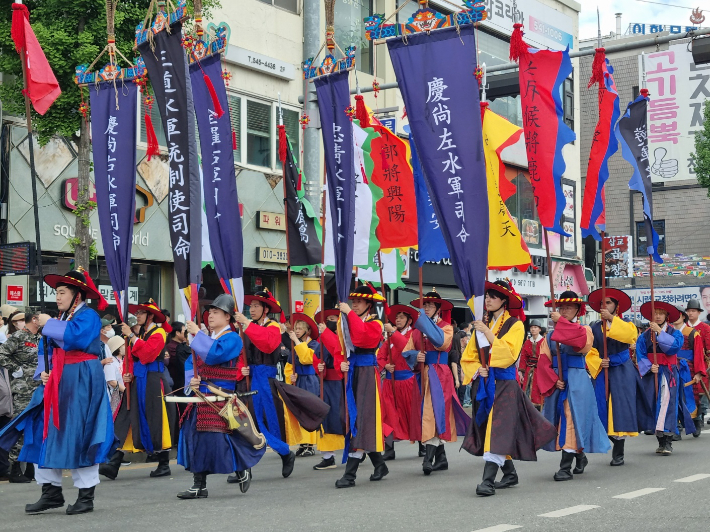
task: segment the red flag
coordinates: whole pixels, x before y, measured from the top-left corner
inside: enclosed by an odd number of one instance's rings
[[[38,114],[44,115],[61,93],[57,80],[35,35],[29,22],[29,13],[25,5],[12,3],[13,14],[11,35],[16,47],[17,52],[22,56],[26,67],[27,77],[25,90]]]

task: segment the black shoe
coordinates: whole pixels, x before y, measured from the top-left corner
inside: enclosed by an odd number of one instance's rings
[[[348,457],[347,463],[346,464],[345,473],[342,478],[338,479],[335,483],[336,488],[345,488],[354,487],[355,485],[356,474],[361,461],[359,458]]]
[[[514,464],[512,460],[506,460],[502,468],[501,469],[504,475],[500,482],[495,482],[494,485],[495,489],[503,489],[515,486],[519,483],[517,473],[515,469]]]
[[[40,498],[35,504],[27,504],[24,510],[28,513],[36,513],[51,509],[63,507],[65,502],[62,492],[62,488],[55,486],[50,483],[46,483],[42,485],[42,493]]]
[[[695,427],[695,431],[692,436],[696,438],[699,437],[702,430],[703,423],[702,419],[698,417],[698,418],[693,419],[693,420]],[[28,466],[29,468],[29,463]]]
[[[573,474],[583,474],[586,466],[588,465],[588,460],[585,453],[581,452],[576,454],[576,462],[575,467],[573,470]]]
[[[679,432],[677,433],[673,433],[671,437],[671,441],[681,441],[682,439],[682,437],[679,430]]]
[[[671,436],[664,436],[664,444],[662,454],[664,456],[669,456],[672,454],[673,448],[672,450],[672,445],[673,437]]]
[[[573,475],[571,471],[572,464],[576,455],[575,453],[570,453],[562,450],[562,455],[560,465],[560,469],[553,477],[555,481],[567,481],[573,479]]]
[[[426,451],[424,459],[422,464],[422,468],[425,475],[429,476],[433,468],[433,462],[436,454],[437,446],[426,444]]]
[[[656,435],[659,447],[655,450],[656,454],[663,454],[664,447],[665,445],[665,441],[664,436],[660,436]]]
[[[35,480],[35,468],[33,463],[26,463],[25,471],[24,475],[31,481]]]
[[[159,463],[158,467],[153,471],[152,470],[149,476],[155,478],[160,477],[171,476],[171,470],[168,463]]]
[[[370,481],[378,481],[385,477],[389,472],[387,465],[385,463],[381,453],[379,452],[372,452],[368,454],[372,463],[375,468],[374,473],[370,477]]]
[[[654,435],[655,433],[655,431],[651,430],[647,430],[643,432],[646,435]]]
[[[448,463],[445,451],[444,445],[443,443],[438,446],[437,445],[434,461],[433,471],[443,471],[448,470]]]
[[[418,455],[419,457],[423,457],[426,455],[426,451],[425,446],[422,442],[418,442]]]
[[[295,452],[289,452],[289,455],[281,455],[282,463],[282,476],[287,479],[291,474],[293,472],[296,456]]]
[[[10,483],[30,483],[31,479],[27,478],[23,472],[21,468],[21,463],[17,461],[13,462],[9,472],[8,477]]]
[[[392,443],[385,443],[385,451],[383,454],[383,459],[386,461],[395,460],[395,455],[394,444]]]
[[[479,496],[490,496],[495,495],[495,478],[498,471],[499,467],[495,462],[486,461],[484,466],[483,479],[482,483],[478,484],[476,488],[476,494]]]
[[[204,473],[193,473],[193,486],[187,490],[177,494],[177,498],[184,499],[189,499],[208,498],[208,492],[206,488],[206,478],[208,476]]]
[[[298,457],[302,457],[304,452],[307,448],[308,446],[304,444],[301,444],[297,450],[295,452],[295,456]]]
[[[613,446],[612,453],[612,460],[610,463],[611,466],[619,466],[624,465],[624,451],[625,439],[612,439]]]
[[[122,461],[123,461],[124,453],[120,451],[116,451],[108,462],[99,466],[99,474],[100,474],[114,481],[118,474]]]
[[[95,485],[90,488],[80,488],[77,500],[74,504],[67,507],[66,514],[71,515],[81,514],[85,513],[92,512],[94,508],[94,499]]]
[[[323,470],[336,468],[338,466],[336,466],[334,457],[329,457],[331,458],[323,458],[321,462],[313,467],[314,470]]]

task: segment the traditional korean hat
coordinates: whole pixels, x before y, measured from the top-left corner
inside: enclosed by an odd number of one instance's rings
[[[432,302],[440,305],[441,312],[450,311],[455,307],[452,303],[444,299],[443,300],[434,287],[431,292],[426,293],[421,299],[416,299],[411,301],[410,305],[416,308],[423,308],[423,304],[427,302]]]
[[[135,315],[137,311],[142,310],[146,311],[154,316],[154,322],[160,324],[164,324],[167,320],[166,316],[162,312],[155,301],[152,298],[147,302],[139,304],[129,304],[128,307],[129,312]]]
[[[274,297],[267,287],[262,287],[253,295],[245,295],[244,298],[245,305],[250,305],[252,301],[258,301],[264,304],[268,308],[270,313],[278,314],[282,314],[283,312],[279,302]]]
[[[498,280],[494,282],[485,281],[485,291],[491,290],[499,293],[508,299],[508,309],[511,310],[522,309],[523,305],[522,299],[512,287],[509,281],[502,280]],[[524,315],[522,319],[524,320]]]
[[[319,336],[319,331],[315,321],[311,317],[304,313],[293,313],[291,316],[291,325],[294,326],[297,321],[302,321],[306,323],[310,329],[310,335],[309,335],[312,340],[317,340]]]
[[[562,292],[559,299],[555,300],[557,306],[563,303],[573,303],[579,305],[579,310],[577,314],[579,316],[586,314],[586,308],[585,301],[581,298],[574,291],[569,290]],[[548,300],[544,305],[546,307],[552,307],[552,300]]]
[[[680,311],[672,305],[668,303],[660,301],[654,301],[653,304],[656,310],[664,310],[667,314],[667,319],[668,323],[674,323],[680,318]],[[651,300],[641,305],[640,312],[642,316],[653,323],[654,317],[651,311]]]
[[[77,288],[85,295],[86,299],[93,299],[105,301],[93,283],[88,276],[85,271],[73,270],[64,275],[52,274],[45,275],[44,282],[51,287],[55,289],[60,286],[72,286]]]
[[[322,318],[325,323],[328,317],[333,316],[339,317],[341,313],[339,309],[328,309],[323,312],[323,316]],[[315,323],[321,323],[321,313],[320,311],[315,314],[314,319]]]
[[[699,300],[695,299],[690,299],[687,304],[686,309],[685,307],[686,312],[689,309],[694,309],[702,312],[704,310],[701,305]]]
[[[213,308],[221,310],[229,315],[230,319],[230,323],[234,322],[235,302],[234,298],[230,295],[225,293],[217,296],[210,305],[205,306],[205,311],[209,316],[209,310]]]
[[[632,305],[630,297],[623,291],[613,288],[606,288],[606,297],[610,298],[617,301],[617,313],[620,315],[629,310]],[[597,289],[588,296],[587,302],[591,308],[597,312],[600,312],[602,307],[602,289]]]
[[[409,316],[412,320],[411,325],[413,326],[416,322],[419,316],[417,310],[407,305],[396,304],[389,307],[389,311],[387,316],[390,322],[394,324],[399,313],[403,313]]]
[[[376,291],[372,285],[362,285],[355,288],[349,295],[349,299],[354,299],[359,298],[369,300],[374,302],[377,301],[385,301],[384,297]]]

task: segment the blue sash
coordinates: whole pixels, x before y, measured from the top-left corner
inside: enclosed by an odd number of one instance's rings
[[[155,361],[145,365],[137,359],[134,363],[133,374],[135,378],[140,422],[139,424],[141,441],[147,453],[152,454],[154,450],[146,414],[146,403],[147,375],[149,372],[162,373],[165,367],[163,362]]]
[[[426,351],[425,364],[429,365],[432,364],[441,364],[445,365],[448,364],[448,352],[438,351]]]
[[[695,360],[694,359],[694,354],[692,350],[679,350],[677,354],[677,356],[681,357],[686,360],[691,361]]]
[[[403,380],[407,380],[413,377],[414,375],[413,371],[409,370],[395,370],[394,372],[394,376],[395,380],[399,381]]]
[[[210,384],[228,390],[233,391],[235,388],[235,381],[214,380],[210,380]],[[206,383],[201,383],[199,388],[201,393],[212,393],[208,388]]]
[[[252,395],[255,414],[260,428],[266,439],[269,446],[280,455],[288,455],[290,451],[288,445],[281,438],[280,428],[276,409],[273,400],[279,398],[272,398],[271,388],[269,382],[269,378],[276,378],[277,370],[276,366],[260,365],[250,365],[250,369],[252,377],[251,384],[252,391],[257,391],[256,395]]]
[[[516,368],[514,364],[506,368],[499,368],[489,367],[489,374],[488,378],[484,378],[480,384],[476,395],[476,399],[480,404],[476,414],[476,422],[479,426],[483,425],[492,409],[495,396],[496,385],[495,384],[496,380],[515,380],[516,376]]]
[[[566,433],[567,421],[564,412],[564,402],[568,396],[569,385],[568,380],[568,368],[582,369],[586,369],[585,357],[576,355],[568,355],[565,351],[560,352],[563,366],[562,371],[562,379],[565,383],[565,388],[561,390],[558,396],[556,417],[555,422],[555,427],[559,422],[559,445],[562,449],[566,441]],[[552,365],[553,369],[558,369],[557,360],[556,355],[552,355]]]

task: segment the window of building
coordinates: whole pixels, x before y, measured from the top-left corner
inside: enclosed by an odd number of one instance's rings
[[[261,2],[275,6],[286,10],[296,14],[300,14],[299,4],[299,0],[260,0]]]
[[[561,87],[561,96],[563,107],[563,113],[565,124],[574,131],[574,85],[573,74],[570,75],[564,82]]]
[[[234,158],[235,162],[241,162],[241,148],[242,144],[239,140],[241,129],[241,98],[230,94],[228,97],[229,112],[233,131],[234,131],[237,137],[236,149],[234,151]]]
[[[519,95],[512,95],[510,96],[499,97],[489,102],[489,106],[490,110],[505,118],[513,124],[523,127],[522,114],[521,99]]]
[[[363,19],[373,14],[373,0],[335,0],[335,19],[334,23],[336,40],[343,51],[349,46],[356,46],[356,69],[367,74],[373,74],[373,43],[366,39]]]
[[[267,104],[262,103],[252,100],[246,100],[246,163],[250,165],[265,167],[271,167],[271,149],[272,145],[271,138],[273,131],[271,120],[271,106]]]
[[[645,222],[636,222],[636,235],[637,257],[645,257],[648,255],[647,250],[647,241],[645,229]],[[665,228],[665,220],[654,220],[653,226],[659,237],[659,242],[657,250],[658,254],[662,255],[666,253]]]
[[[516,187],[516,193],[506,200],[506,205],[511,215],[515,220],[522,234],[525,241],[530,248],[542,248],[542,227],[539,221],[532,188],[529,179],[526,175],[527,170],[519,170],[515,178],[511,181]]]

